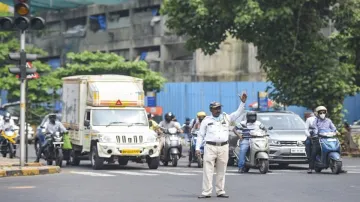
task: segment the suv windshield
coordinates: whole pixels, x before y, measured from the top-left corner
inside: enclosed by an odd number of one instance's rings
[[[148,125],[147,118],[145,111],[142,109],[95,109],[97,110],[92,110],[92,125],[95,126],[99,126],[118,125],[130,125],[134,124],[139,125]]]
[[[305,123],[298,115],[290,114],[263,114],[257,113],[258,121],[259,121],[265,125],[267,127],[273,126],[273,130],[305,130],[306,128]]]

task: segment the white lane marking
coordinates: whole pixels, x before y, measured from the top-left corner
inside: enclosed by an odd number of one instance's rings
[[[148,171],[143,171],[146,172],[160,174],[164,174],[177,175],[184,176],[189,175],[187,176],[192,175],[196,175],[198,174],[188,173],[180,173],[165,171],[160,171],[150,170],[146,170]]]
[[[353,174],[360,174],[360,171],[355,172],[357,171],[349,171],[346,173]]]
[[[100,177],[104,177],[117,176],[115,175],[106,174],[91,172],[82,172],[72,171],[69,173],[78,174],[91,176]]]
[[[203,173],[203,171],[196,170],[192,170],[190,171],[186,171],[188,172],[201,173]]]
[[[143,176],[155,176],[159,174],[156,174],[142,173],[127,171],[109,171],[109,173],[121,174],[128,175]]]

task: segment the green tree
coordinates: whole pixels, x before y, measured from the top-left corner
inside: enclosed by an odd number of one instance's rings
[[[9,91],[7,98],[9,102],[19,101],[20,95],[20,80],[16,78],[16,76],[8,72],[8,67],[15,66],[16,64],[8,60],[8,54],[11,52],[20,52],[20,42],[16,36],[15,32],[0,32],[0,78],[0,89]],[[46,64],[42,63],[39,61],[34,61],[33,66],[37,68],[37,72],[39,73],[40,79],[28,80],[28,89],[27,94],[28,102],[32,104],[29,110],[30,113],[28,118],[30,123],[34,123],[47,112],[47,109],[40,105],[42,103],[47,103],[52,102],[52,97],[48,92],[49,88],[57,79],[50,77],[44,76],[51,72],[51,68]],[[27,45],[26,50],[27,53],[35,54],[39,54],[41,56],[45,56],[47,53],[39,49],[29,45]],[[0,16],[8,16],[8,13],[0,13]]]
[[[160,90],[166,81],[166,79],[162,77],[160,73],[152,71],[148,67],[146,62],[142,61],[126,61],[123,57],[118,55],[114,53],[106,53],[98,52],[94,53],[86,51],[79,53],[68,53],[66,58],[70,61],[64,67],[56,69],[51,75],[51,77],[61,79],[63,77],[77,75],[88,75],[111,74],[115,74],[126,75],[144,79],[144,90],[147,91]],[[57,85],[61,85],[61,80],[55,84]]]
[[[199,48],[206,54],[214,54],[222,41],[231,36],[249,43],[253,43],[258,49],[258,58],[267,74],[268,80],[272,82],[274,88],[270,96],[276,101],[288,105],[304,106],[312,110],[319,105],[326,105],[335,124],[339,124],[343,116],[341,112],[344,98],[348,95],[352,95],[359,89],[355,84],[355,64],[341,62],[337,59],[347,53],[338,37],[326,37],[321,33],[321,29],[327,26],[328,21],[335,18],[334,14],[329,8],[336,3],[342,4],[344,1],[328,0],[276,0],[270,1],[262,0],[165,0],[162,6],[161,13],[168,16],[166,24],[176,34],[189,36],[186,46],[193,50]]]

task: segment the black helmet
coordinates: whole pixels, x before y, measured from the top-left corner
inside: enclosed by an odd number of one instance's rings
[[[257,113],[254,111],[250,111],[248,112],[247,112],[246,116],[247,122],[252,123],[254,123],[257,119]]]
[[[55,114],[49,114],[49,120],[52,121],[56,121],[57,117],[57,115]]]
[[[10,121],[11,116],[9,112],[6,112],[6,113],[4,117],[5,122],[6,121]]]
[[[169,113],[166,113],[164,117],[166,118],[167,117],[171,117],[172,120],[174,117],[175,117],[173,113],[171,112],[167,112]]]

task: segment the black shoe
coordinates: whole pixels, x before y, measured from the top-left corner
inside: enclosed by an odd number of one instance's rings
[[[229,198],[229,195],[223,194],[221,194],[216,197],[223,198]]]
[[[205,198],[211,198],[211,196],[203,195],[201,195],[197,197],[200,199]]]
[[[239,168],[238,173],[244,173],[245,172],[244,168]]]
[[[310,174],[312,173],[312,169],[308,169],[307,173]]]
[[[345,170],[341,170],[340,173],[347,173],[347,171]]]

